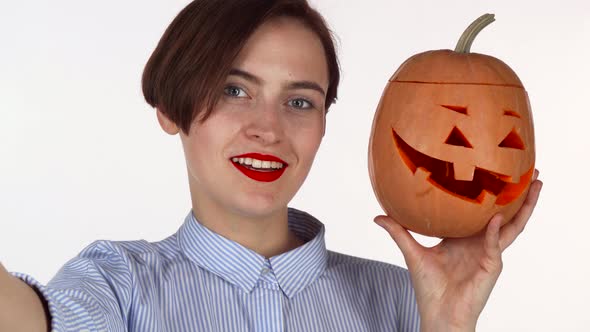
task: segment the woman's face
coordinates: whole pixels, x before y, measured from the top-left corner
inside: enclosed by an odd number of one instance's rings
[[[226,81],[222,97],[211,115],[204,123],[193,122],[189,135],[181,134],[189,175],[189,182],[194,207],[199,210],[215,211],[252,218],[270,217],[277,213],[282,213],[307,176],[323,136],[325,127],[325,96],[328,86],[328,71],[323,47],[317,35],[295,19],[281,18],[265,23],[251,36],[233,64],[232,70]]]

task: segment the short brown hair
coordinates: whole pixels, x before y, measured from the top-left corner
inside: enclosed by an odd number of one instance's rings
[[[146,65],[142,76],[142,88],[145,99],[153,107],[157,107],[172,121],[188,135],[192,121],[198,116],[201,122],[209,116],[221,95],[223,85],[233,62],[251,34],[261,25],[272,18],[289,17],[297,19],[317,34],[323,46],[327,62],[329,81],[325,104],[326,111],[336,99],[340,75],[338,62],[332,34],[322,16],[308,4],[306,0],[195,0],[182,10],[168,27]]]

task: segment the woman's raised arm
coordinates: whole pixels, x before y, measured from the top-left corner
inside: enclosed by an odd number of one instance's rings
[[[27,331],[35,331],[44,332],[48,331],[49,321],[42,300],[35,290],[19,279],[9,274],[0,262],[0,331],[10,331],[14,332]]]

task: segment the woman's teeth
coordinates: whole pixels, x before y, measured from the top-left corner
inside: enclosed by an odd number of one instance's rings
[[[250,158],[232,158],[232,161],[239,164],[254,167],[252,168],[265,169],[280,169],[284,167],[283,163],[279,162],[271,161],[264,161],[256,159]]]

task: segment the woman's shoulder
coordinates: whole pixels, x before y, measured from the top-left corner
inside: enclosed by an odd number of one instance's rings
[[[329,251],[327,269],[322,282],[331,284],[336,283],[336,287],[344,294],[351,294],[350,298],[371,308],[379,307],[389,313],[385,316],[398,317],[408,310],[415,307],[415,296],[408,270],[400,266],[380,261]]]
[[[410,280],[409,272],[406,268],[386,262],[354,256],[332,251],[328,251],[327,271],[331,272],[350,275],[351,277],[383,282],[388,280],[399,284],[407,284]]]
[[[407,273],[407,269],[403,267],[393,264],[381,261],[365,258],[350,255],[329,250],[328,251],[328,266],[336,267],[343,266],[341,267],[361,268],[365,269],[366,268],[381,270],[391,270],[392,272]]]
[[[108,262],[112,263],[118,261],[123,262],[128,265],[145,265],[151,263],[173,260],[180,255],[175,234],[163,240],[155,242],[150,242],[146,240],[112,241],[114,240],[97,240],[88,245],[78,254],[77,258],[88,260],[98,263],[103,262]]]

